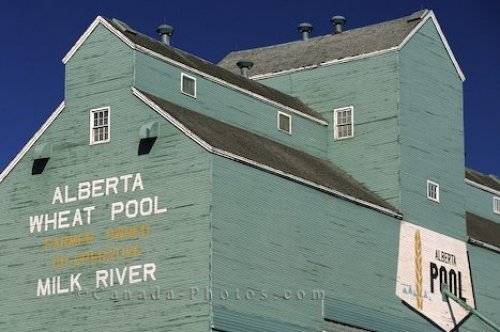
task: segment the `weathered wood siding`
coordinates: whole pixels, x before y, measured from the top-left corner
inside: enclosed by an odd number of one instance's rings
[[[406,324],[425,325],[428,331],[434,331],[433,327],[423,319],[405,307],[395,295],[395,284],[400,222],[395,219],[268,173],[223,158],[213,157],[213,291],[214,323],[223,324],[215,327],[225,331],[248,331],[237,324],[237,319],[233,318],[232,323],[228,318],[241,316],[241,321],[248,321],[252,317],[261,317],[253,322],[265,332],[273,324],[282,323],[283,328],[274,331],[286,331],[285,325],[298,326],[304,331],[337,330],[322,318],[322,302],[314,299],[315,290],[324,290],[326,297],[346,302],[361,308],[375,308],[395,320],[404,319]],[[345,319],[353,325],[361,321],[364,312],[356,310],[345,314]],[[244,297],[250,292],[251,300]],[[290,298],[285,300],[288,290]]]
[[[0,300],[0,330],[5,331],[135,331],[229,331],[233,332],[322,331],[363,331],[354,327],[415,331],[437,331],[435,327],[401,303],[395,294],[400,221],[396,219],[236,161],[209,154],[132,94],[133,85],[183,106],[320,156],[326,156],[401,210],[408,221],[465,240],[465,193],[471,197],[471,212],[479,214],[492,199],[464,185],[461,84],[438,38],[435,28],[429,22],[402,51],[270,79],[265,82],[298,96],[330,118],[334,107],[355,106],[355,138],[343,141],[333,141],[331,122],[329,129],[293,115],[293,136],[276,131],[277,108],[197,76],[198,95],[196,99],[180,94],[180,69],[128,48],[105,28],[98,27],[66,65],[66,107],[0,185],[0,243],[2,296]],[[499,322],[500,266],[498,253],[469,245],[469,253],[477,308],[495,322]],[[57,188],[68,186],[72,197],[82,182],[141,173],[142,186],[135,191],[120,185],[118,192],[64,203],[53,199]],[[155,280],[96,289],[96,271],[145,264],[156,264]],[[67,211],[71,219],[75,210],[94,205],[90,223],[62,229],[30,230],[30,217]],[[89,146],[89,109],[110,106],[111,118],[111,142]],[[37,296],[37,281],[61,275],[63,288],[68,287],[69,274],[79,274],[83,293]],[[125,248],[138,247],[137,255],[53,266],[55,257]],[[114,202],[139,202],[146,198],[156,201],[158,212],[128,217],[121,213],[112,221],[110,215]],[[149,153],[141,154],[139,132],[141,126],[152,121],[159,122],[160,132]],[[53,151],[42,174],[32,175],[34,148],[43,143],[53,144]],[[108,229],[143,225],[147,233],[118,240],[106,239]],[[76,234],[93,234],[91,243],[56,249],[54,239]],[[441,187],[441,204],[432,203],[426,199],[425,179],[437,181]],[[488,331],[486,325],[472,317],[459,330]]]
[[[480,189],[470,184],[466,184],[466,211],[470,212],[477,215],[499,223],[500,223],[500,214],[494,213],[493,210],[493,197],[500,197],[500,195],[495,195],[490,192]]]
[[[65,101],[68,107],[74,102],[78,102],[78,99],[84,99],[90,102],[97,101],[106,102],[101,96],[111,91],[115,91],[121,89],[130,89],[133,82],[133,50],[115,37],[104,27],[99,25],[87,39],[85,43],[84,47],[80,47],[70,60],[66,63],[65,70]]]
[[[2,260],[0,275],[2,294],[0,301],[0,330],[8,331],[210,331],[208,298],[189,296],[193,287],[203,289],[209,286],[210,254],[210,187],[211,155],[191,141],[133,95],[130,88],[131,76],[126,77],[124,72],[131,69],[131,53],[126,51],[115,37],[98,27],[67,65],[67,106],[36,143],[53,143],[53,153],[43,173],[31,176],[33,151],[29,151],[0,185],[0,253]],[[74,197],[78,183],[140,172],[144,188],[132,192],[130,182],[128,192],[118,188],[118,193],[67,203],[52,203],[55,187],[67,185]],[[73,211],[84,206],[95,206],[90,224],[62,229],[30,233],[30,216],[67,210]],[[147,263],[156,263],[156,280],[98,289],[96,293],[95,274],[97,270],[119,268]],[[139,246],[139,254],[128,258],[120,257],[104,261],[53,267],[53,258],[63,255],[71,256],[91,251],[121,248]],[[89,146],[89,109],[97,106],[109,106],[111,110],[111,142]],[[129,218],[120,213],[113,222],[110,218],[111,205],[118,201],[140,200],[146,197],[157,197],[158,209],[167,208],[166,212]],[[84,290],[80,295],[68,294],[37,296],[37,280],[59,275],[63,278],[61,288],[69,287],[68,278],[71,273],[81,273],[79,280]],[[138,155],[140,126],[152,120],[160,123],[160,134],[149,154]],[[63,249],[44,246],[46,241],[58,237],[92,232],[95,239],[92,243]],[[110,228],[144,225],[150,230],[143,236],[115,241],[106,239],[106,233]],[[128,54],[118,56],[109,50],[123,51]],[[152,292],[155,296],[160,289],[159,299],[152,299]],[[116,71],[106,67],[116,63]],[[167,300],[167,291],[173,296],[173,300]],[[96,41],[103,44],[97,48]]]
[[[399,56],[400,78],[400,131],[399,135],[400,149],[401,207],[406,219],[422,226],[459,239],[465,239],[465,205],[463,108],[462,83],[448,55],[433,23],[429,20],[402,49]],[[427,179],[440,184],[440,204],[427,199]]]
[[[498,253],[472,245],[468,245],[468,252],[470,261],[471,273],[475,289],[475,299],[476,309],[482,314],[499,326],[500,322],[500,267],[500,256]],[[495,330],[473,315],[460,327],[460,331],[475,331],[494,332]]]
[[[330,124],[327,132],[328,152],[328,159],[343,169],[394,206],[399,208],[398,169],[398,70],[396,53],[388,53],[379,56],[306,70],[261,80],[261,82],[284,92],[298,97],[327,118]],[[333,109],[354,105],[354,138],[335,141],[333,137]]]
[[[253,132],[320,157],[325,157],[326,153],[325,137],[325,126],[287,111],[278,108],[243,93],[223,86],[198,75],[174,66],[142,53],[138,52],[136,58],[135,87],[158,96],[182,106],[225,122]],[[197,99],[183,94],[180,89],[181,73],[185,73],[196,78],[197,84]],[[292,135],[278,130],[277,125],[277,114],[278,110],[288,114],[292,117]]]

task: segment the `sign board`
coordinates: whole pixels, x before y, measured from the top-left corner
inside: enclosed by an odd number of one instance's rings
[[[29,216],[29,233],[36,239],[43,239],[43,251],[51,255],[51,261],[44,263],[54,269],[54,274],[41,276],[34,284],[33,293],[39,298],[89,290],[93,290],[152,281],[156,280],[157,267],[155,262],[147,261],[143,262],[143,245],[151,234],[151,227],[148,221],[153,216],[166,213],[167,209],[162,203],[160,197],[148,194],[142,179],[141,172],[79,182],[75,185],[61,185],[54,187],[52,196],[44,197],[49,207],[46,211],[39,211]],[[94,269],[93,278],[85,281],[82,274],[89,269]],[[122,266],[111,268],[116,264]]]
[[[452,300],[443,299],[440,290],[441,284],[447,284],[451,292],[475,309],[475,306],[466,243],[450,237],[407,222],[401,222],[396,289],[396,295],[410,306],[433,322],[445,331],[451,331],[462,321],[468,317],[469,312]]]

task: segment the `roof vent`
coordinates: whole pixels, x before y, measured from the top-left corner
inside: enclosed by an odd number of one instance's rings
[[[309,33],[313,31],[313,26],[309,23],[304,23],[306,22],[299,24],[298,29],[302,36],[303,41],[307,41],[309,38]]]
[[[173,34],[174,32],[174,28],[171,26],[166,24],[162,24],[156,29],[157,33],[161,36],[161,40],[164,44],[169,45],[170,45],[170,38]]]
[[[331,23],[333,24],[334,28],[334,32],[335,34],[340,33],[343,31],[343,26],[346,22],[346,18],[342,16],[333,16],[331,19]]]
[[[240,69],[240,75],[246,78],[248,78],[248,71],[253,67],[254,63],[250,61],[246,60],[241,60],[237,62],[237,65]]]

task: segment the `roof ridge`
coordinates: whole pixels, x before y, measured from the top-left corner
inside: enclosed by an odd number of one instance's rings
[[[397,49],[411,36],[415,33],[415,29],[432,15],[432,11],[426,9],[415,12],[409,15],[348,30],[335,34],[328,34],[311,38],[307,41],[299,40],[257,48],[231,52],[217,64],[235,73],[237,69],[235,65],[239,59],[244,58],[255,63],[250,74],[255,79],[277,74],[311,68],[323,64],[370,56]]]
[[[489,173],[484,173],[475,169],[474,169],[470,167],[466,167],[466,171],[471,171],[469,172],[475,173],[479,175],[486,176],[490,177],[500,182],[500,177],[495,174]]]
[[[495,191],[500,191],[500,178],[493,174],[486,174],[466,166],[465,171],[465,179],[473,182],[478,184],[478,185],[486,187],[491,189]]]
[[[247,93],[257,95],[288,109],[290,111],[298,113],[299,115],[320,123],[326,126],[327,122],[322,115],[311,108],[298,98],[284,93],[283,92],[250,79],[245,78],[211,62],[202,58],[185,51],[163,43],[145,34],[136,31],[130,32],[127,28],[124,32],[122,28],[124,24],[128,26],[125,22],[118,21],[122,24],[118,24],[116,19],[112,20],[106,18],[102,18],[130,42],[151,52],[154,57],[156,54],[171,61],[175,64],[180,64],[189,68],[194,71],[198,71],[203,74],[215,78],[220,82],[240,89]]]
[[[225,58],[229,55],[235,53],[240,53],[270,49],[277,47],[281,47],[294,44],[301,43],[301,44],[308,43],[312,44],[312,41],[317,41],[327,37],[338,35],[332,32],[327,34],[311,37],[307,40],[303,40],[299,39],[281,43],[259,47],[251,48],[237,51],[237,50],[229,52]],[[428,9],[422,9],[406,16],[401,17],[379,22],[342,31],[342,34],[349,33],[383,24],[389,23],[405,19],[409,21],[420,19],[424,17],[429,11]],[[416,17],[411,20],[409,18],[413,17],[414,16]],[[420,15],[416,15],[417,13],[421,13]],[[221,63],[223,59],[218,62]]]
[[[129,33],[133,35],[138,35],[145,38],[154,43],[158,43],[158,46],[162,46],[166,48],[171,48],[181,53],[186,54],[199,60],[212,65],[218,65],[210,61],[192,53],[185,51],[174,46],[165,44],[159,40],[154,38],[149,35],[137,30],[136,30],[129,25],[127,23],[115,18],[111,19],[111,20],[105,17],[102,17],[110,23],[117,25],[122,33]]]

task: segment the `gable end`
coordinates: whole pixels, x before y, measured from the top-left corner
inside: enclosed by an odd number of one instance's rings
[[[417,26],[413,30],[403,41],[398,47],[398,50],[402,49],[409,41],[422,27],[426,22],[430,19],[434,25],[443,44],[456,70],[458,75],[463,83],[465,80],[465,76],[460,67],[443,32],[437,19],[433,11],[431,9],[427,14]]]

